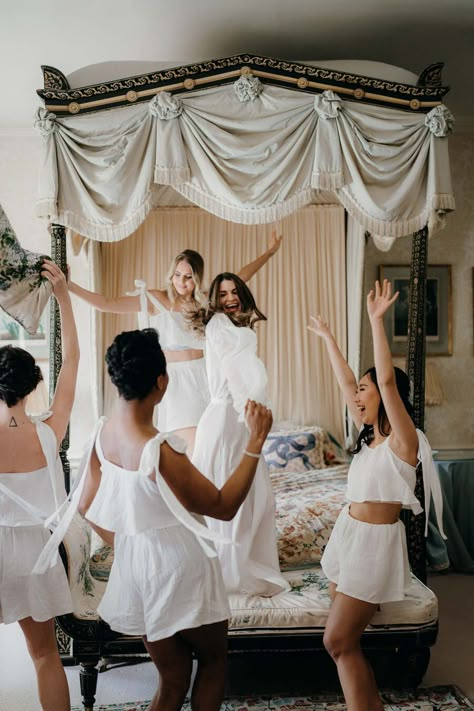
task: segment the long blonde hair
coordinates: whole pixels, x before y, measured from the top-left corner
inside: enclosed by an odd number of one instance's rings
[[[181,261],[185,261],[191,268],[193,279],[195,286],[193,293],[193,299],[198,306],[205,307],[207,304],[207,299],[205,294],[202,290],[202,284],[204,272],[204,262],[202,256],[196,251],[189,249],[185,249],[175,257],[170,266],[167,277],[167,292],[169,299],[173,304],[176,300],[178,295],[172,281],[173,276],[176,270],[177,266]]]

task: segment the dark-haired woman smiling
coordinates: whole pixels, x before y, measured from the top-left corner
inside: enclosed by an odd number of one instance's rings
[[[206,344],[206,363],[211,399],[198,424],[193,462],[217,486],[223,486],[231,470],[236,466],[244,449],[248,433],[245,418],[244,405],[248,398],[268,402],[266,368],[257,355],[257,342],[253,324],[267,319],[258,308],[248,287],[236,274],[222,273],[213,280],[209,293],[209,309],[195,315],[194,328],[205,330]],[[234,546],[217,545],[227,591],[266,596],[271,596],[290,588],[279,570],[275,522],[275,500],[265,462],[260,459],[256,476],[248,497],[235,518],[231,522],[208,520],[209,527],[221,536],[232,539]]]
[[[377,281],[367,298],[367,310],[371,326],[375,366],[369,369],[357,384],[355,376],[339,349],[325,321],[319,315],[308,328],[324,340],[332,367],[354,422],[360,431],[349,472],[346,497],[349,502],[341,511],[321,560],[322,569],[329,580],[330,593],[333,600],[324,635],[324,644],[336,664],[348,711],[382,711],[383,707],[372,670],[360,647],[361,636],[380,604],[402,600],[410,582],[410,574],[404,525],[399,518],[402,507],[411,509],[416,516],[423,508],[415,495],[416,467],[420,460],[423,466],[426,516],[432,491],[439,524],[441,525],[441,492],[429,445],[423,433],[415,428],[409,396],[409,378],[402,370],[394,368],[382,318],[398,297],[398,292],[392,296],[390,283],[385,279],[382,285]]]

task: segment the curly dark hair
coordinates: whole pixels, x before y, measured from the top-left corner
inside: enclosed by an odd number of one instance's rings
[[[9,345],[0,348],[0,400],[4,401],[8,407],[12,407],[36,389],[39,382],[43,380],[43,376],[40,369],[32,355],[24,349],[17,347]]]
[[[401,369],[394,366],[394,370],[397,388],[401,399],[408,413],[412,420],[414,414],[412,405],[410,401],[410,382],[407,374]],[[351,450],[351,454],[357,454],[361,449],[363,443],[370,444],[374,438],[374,431],[372,425],[364,424],[362,429],[359,434],[355,447]],[[390,425],[382,398],[381,398],[378,411],[378,426],[380,433],[384,436],[390,435]],[[377,379],[376,368],[373,366],[363,374],[369,376],[380,395],[380,390]]]
[[[258,309],[252,293],[247,285],[238,275],[228,272],[224,272],[217,275],[212,282],[209,291],[207,308],[197,309],[187,317],[187,321],[193,329],[203,335],[206,325],[216,313],[224,313],[219,298],[220,287],[223,281],[233,281],[235,285],[237,293],[241,306],[241,312],[238,314],[226,314],[231,321],[238,327],[248,327],[253,328],[256,323],[261,320],[267,320],[266,316]]]
[[[120,396],[128,401],[135,400],[141,400],[148,396],[155,386],[158,376],[166,374],[166,360],[160,345],[157,331],[151,327],[146,329],[123,332],[116,336],[113,342],[106,351],[105,360],[108,367],[108,373],[112,382],[117,388]]]

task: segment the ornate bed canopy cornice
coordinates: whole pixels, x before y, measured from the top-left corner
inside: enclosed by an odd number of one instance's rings
[[[191,91],[232,82],[241,75],[252,74],[265,83],[314,94],[331,90],[347,99],[372,104],[376,104],[414,112],[427,112],[442,102],[449,89],[441,83],[442,63],[432,64],[421,73],[416,85],[369,77],[353,73],[251,54],[238,55],[170,68],[153,72],[76,88],[71,88],[67,79],[59,69],[42,65],[44,88],[36,93],[45,101],[45,108],[59,116],[63,116],[101,111],[148,101],[161,91],[170,93]]]

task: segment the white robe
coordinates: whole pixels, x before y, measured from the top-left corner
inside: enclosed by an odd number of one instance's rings
[[[206,363],[211,399],[198,425],[192,462],[220,489],[239,463],[248,440],[248,430],[244,420],[244,408],[248,398],[267,404],[267,374],[264,364],[256,355],[256,335],[250,328],[236,327],[225,314],[215,314],[206,328]],[[230,538],[233,544],[218,544],[217,548],[227,591],[268,596],[290,589],[279,569],[275,525],[275,499],[263,457],[259,462],[255,478],[248,495],[233,520],[229,522],[208,518],[208,526],[225,538]]]

